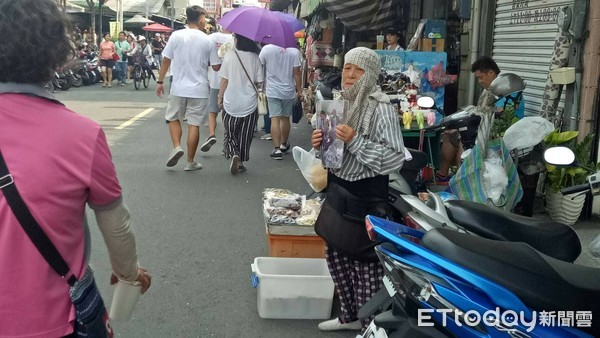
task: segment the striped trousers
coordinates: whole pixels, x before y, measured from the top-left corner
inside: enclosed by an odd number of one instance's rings
[[[237,117],[230,115],[225,111],[223,109],[222,119],[224,126],[224,150],[225,156],[228,160],[235,155],[239,155],[240,161],[244,162],[249,160],[250,148],[252,142],[254,130],[256,126],[258,117],[258,112],[256,111],[244,117]]]
[[[364,262],[345,256],[329,246],[326,246],[326,261],[338,295],[340,300],[341,310],[339,320],[344,323],[352,322],[358,320],[357,315],[359,310],[382,286],[382,279],[384,275],[383,267],[379,261],[375,262]],[[362,321],[363,330],[368,326],[372,318],[369,318]]]

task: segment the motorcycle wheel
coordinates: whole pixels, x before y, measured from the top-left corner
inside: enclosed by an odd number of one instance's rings
[[[57,89],[62,89],[61,85],[62,85],[61,81],[59,79],[55,78],[51,81],[52,83],[52,90],[53,94]]]
[[[83,85],[83,81],[82,76],[78,75],[80,74],[75,74],[73,77],[73,87],[81,87]]]
[[[94,83],[92,78],[90,78],[88,74],[85,74],[81,76],[83,85],[86,86],[88,86]]]
[[[69,90],[72,86],[73,88],[73,80],[72,76],[66,76],[63,80],[62,78],[58,81],[61,81],[61,87],[60,89],[64,91]]]

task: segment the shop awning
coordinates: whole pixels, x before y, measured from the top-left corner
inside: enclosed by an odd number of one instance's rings
[[[361,31],[383,29],[393,25],[394,19],[394,13],[392,10],[392,2],[395,0],[322,0],[326,8],[340,19],[345,26],[354,31]]]

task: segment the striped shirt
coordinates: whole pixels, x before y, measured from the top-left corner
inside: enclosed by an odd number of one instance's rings
[[[346,146],[344,150],[343,160],[341,168],[329,170],[338,177],[348,181],[355,181],[380,175],[387,175],[401,168],[405,159],[403,139],[401,133],[401,127],[399,118],[392,105],[385,103],[379,103],[372,118],[371,129],[369,136],[357,134]]]

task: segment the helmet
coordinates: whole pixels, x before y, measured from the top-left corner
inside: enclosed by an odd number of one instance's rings
[[[145,41],[146,40],[145,36],[141,35],[140,35],[137,40],[137,41],[141,41],[144,40]]]
[[[526,82],[522,78],[517,75],[513,73],[501,73],[491,82],[489,89],[495,96],[501,98],[509,96],[514,93],[518,92],[522,92],[526,87]]]

